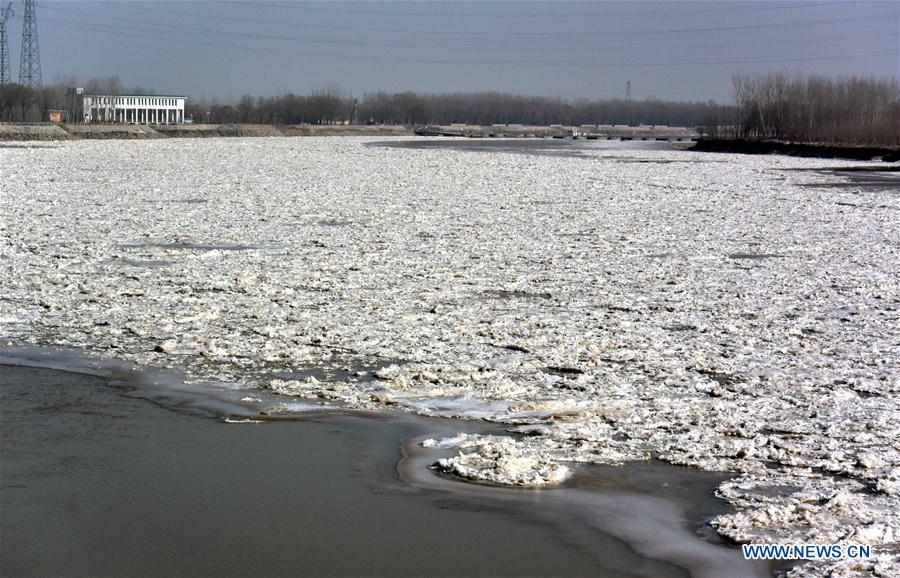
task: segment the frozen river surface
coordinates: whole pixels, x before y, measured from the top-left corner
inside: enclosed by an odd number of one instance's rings
[[[850,179],[837,172],[803,171],[848,165],[840,161],[693,153],[635,145],[623,151],[604,143],[496,147],[389,147],[358,138],[148,140],[142,142],[98,141],[0,147],[2,222],[0,312],[4,342],[80,348],[144,364],[177,368],[199,383],[247,389],[245,402],[269,413],[290,412],[310,402],[497,421],[527,436],[458,435],[425,442],[461,450],[435,466],[465,478],[520,485],[552,484],[566,479],[572,462],[616,463],[650,458],[735,473],[719,490],[738,510],[713,521],[718,532],[742,542],[871,543],[879,555],[863,563],[822,562],[793,569],[793,575],[896,575],[900,573],[900,194],[896,179]]]

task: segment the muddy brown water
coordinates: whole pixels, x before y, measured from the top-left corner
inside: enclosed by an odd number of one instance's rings
[[[487,427],[472,422],[344,413],[312,413],[300,420],[259,423],[223,423],[226,402],[187,402],[181,390],[158,395],[105,375],[94,376],[43,368],[0,365],[2,452],[0,463],[0,573],[4,576],[286,576],[290,575],[381,576],[765,576],[768,569],[742,561],[737,550],[713,538],[704,522],[726,508],[711,492],[724,476],[655,462],[623,467],[583,467],[565,488],[542,490],[481,486],[437,475],[427,467],[437,456],[418,442],[425,437]]]

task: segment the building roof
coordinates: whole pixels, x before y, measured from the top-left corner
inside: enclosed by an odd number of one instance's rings
[[[83,93],[82,96],[91,96],[114,97],[141,98],[182,98],[187,99],[187,95],[169,95],[147,94],[117,94],[95,93]]]

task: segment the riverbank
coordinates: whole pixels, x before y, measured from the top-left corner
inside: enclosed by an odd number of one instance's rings
[[[847,146],[811,143],[799,143],[769,140],[763,141],[756,141],[741,139],[701,139],[688,150],[699,152],[709,152],[751,154],[759,155],[776,154],[799,157],[844,159],[855,160],[882,160],[886,162],[895,162],[900,161],[900,147],[852,146]]]
[[[183,124],[161,125],[99,124],[26,124],[0,123],[0,141],[28,141],[86,139],[149,139],[170,137],[187,138],[303,136],[410,136],[415,135],[478,138],[527,138],[564,139],[581,138],[593,140],[633,140],[690,141],[699,137],[694,129],[683,127],[651,126],[599,125],[567,126],[563,125],[535,126],[516,124],[492,125],[467,125],[463,124],[437,125],[416,128],[399,125],[277,125],[255,124]]]
[[[412,136],[418,134],[427,136],[475,138],[513,138],[663,141],[678,143],[673,146],[696,152],[731,153],[758,155],[776,154],[799,157],[900,162],[900,147],[851,146],[775,141],[751,141],[743,139],[701,139],[693,129],[678,127],[600,125],[570,126],[534,126],[513,124],[484,126],[458,124],[420,127],[373,125],[284,125],[238,124],[127,125],[117,124],[28,124],[0,123],[0,141],[41,141],[186,138],[332,136]]]
[[[356,125],[286,125],[228,124],[137,125],[119,124],[26,124],[0,123],[0,141],[49,141],[91,139],[141,139],[180,138],[304,136],[413,136],[413,130],[404,126]]]

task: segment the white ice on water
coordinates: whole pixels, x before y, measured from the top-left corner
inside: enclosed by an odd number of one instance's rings
[[[617,463],[656,456],[673,463],[736,473],[719,491],[738,510],[713,522],[720,532],[741,542],[859,542],[875,545],[879,559],[854,565],[821,562],[792,570],[792,575],[863,575],[878,566],[883,575],[900,575],[900,236],[898,191],[805,186],[839,178],[782,169],[826,167],[848,162],[597,148],[581,157],[369,147],[359,138],[78,141],[53,148],[0,149],[2,221],[0,319],[6,341],[84,348],[136,362],[180,368],[197,380],[237,381],[291,396],[370,409],[389,407],[430,415],[476,418],[507,424],[522,437],[462,436],[448,443],[459,450],[438,467],[474,479],[530,485],[559,482],[574,462]],[[347,358],[382,363],[371,378],[361,371],[339,380],[283,376],[283,371],[347,363]]]

